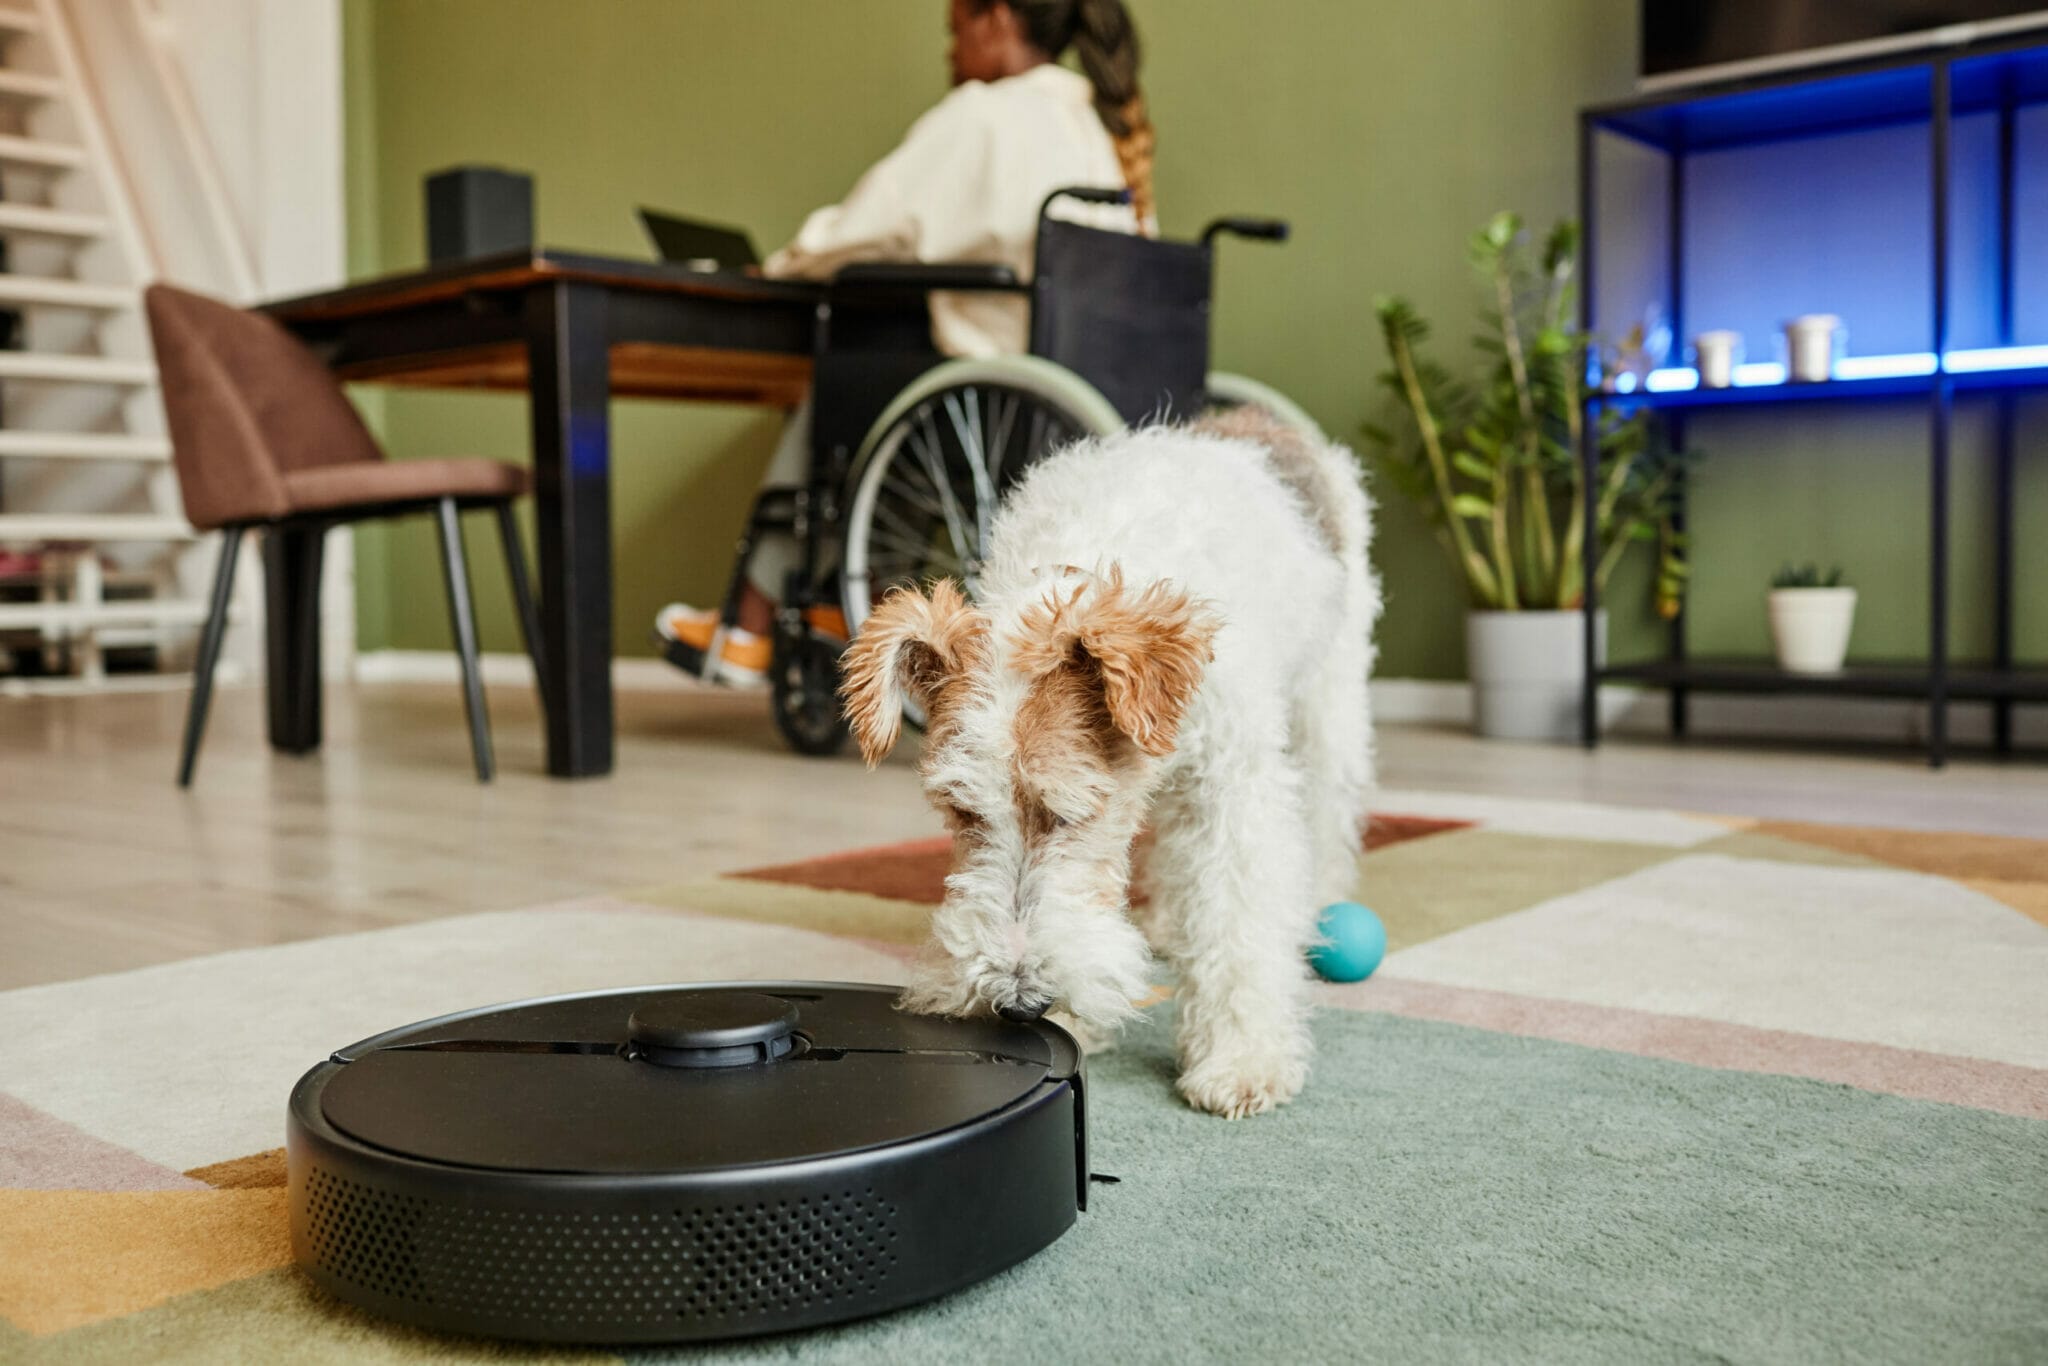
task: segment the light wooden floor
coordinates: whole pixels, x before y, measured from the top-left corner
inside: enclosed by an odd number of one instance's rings
[[[855,760],[805,761],[781,747],[757,698],[691,693],[622,694],[618,772],[608,779],[561,784],[544,778],[536,712],[523,693],[499,689],[492,698],[502,776],[489,788],[473,782],[458,700],[452,688],[330,687],[325,752],[303,760],[272,756],[263,743],[262,693],[246,687],[222,691],[194,790],[180,794],[171,781],[184,693],[0,700],[0,989],[118,970],[177,958],[480,910],[513,908],[939,832],[917,792],[906,750],[872,775]],[[2048,766],[1970,760],[1931,774],[1912,757],[1614,743],[1598,751],[1482,743],[1452,729],[1384,728],[1381,767],[1385,786],[1561,798],[1836,822],[2048,835]]]

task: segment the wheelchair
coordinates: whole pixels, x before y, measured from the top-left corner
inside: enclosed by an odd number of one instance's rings
[[[1220,235],[1284,242],[1286,222],[1230,216],[1211,222],[1195,243],[1149,239],[1050,216],[1058,201],[1127,204],[1128,191],[1072,188],[1055,191],[1040,207],[1032,281],[1025,285],[1003,266],[870,264],[844,268],[829,282],[819,311],[814,355],[812,453],[805,484],[761,490],[738,544],[717,632],[705,650],[657,638],[670,662],[701,676],[718,661],[724,630],[734,623],[753,553],[765,535],[790,535],[802,556],[782,594],[772,641],[771,700],[777,728],[792,747],[808,755],[835,755],[848,739],[837,692],[843,639],[812,625],[812,608],[839,606],[851,634],[892,587],[954,577],[972,592],[984,539],[1003,494],[1037,458],[1067,443],[1163,416],[1252,403],[1313,433],[1315,423],[1285,396],[1251,379],[1208,370],[1214,246]],[[927,301],[937,291],[1024,294],[1030,302],[1029,354],[947,360],[932,348]]]

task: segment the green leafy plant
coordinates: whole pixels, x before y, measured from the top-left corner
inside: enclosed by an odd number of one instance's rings
[[[1374,305],[1391,363],[1379,380],[1393,397],[1395,423],[1365,428],[1389,482],[1418,503],[1463,576],[1474,607],[1505,610],[1573,608],[1583,603],[1587,499],[1595,512],[1595,582],[1602,587],[1633,541],[1656,545],[1655,604],[1666,619],[1677,614],[1688,569],[1673,513],[1682,457],[1664,447],[1646,411],[1623,415],[1606,405],[1588,411],[1585,390],[1593,343],[1573,322],[1578,226],[1560,221],[1537,247],[1530,243],[1517,214],[1496,213],[1470,240],[1468,255],[1486,291],[1480,331],[1472,340],[1483,361],[1476,376],[1463,380],[1425,354],[1429,325],[1404,298],[1382,296]],[[1589,491],[1578,456],[1588,420],[1596,423],[1597,474]]]
[[[1815,562],[1798,565],[1787,562],[1774,575],[1771,582],[1772,589],[1834,588],[1843,586],[1843,570],[1839,565],[1833,566],[1824,575]]]

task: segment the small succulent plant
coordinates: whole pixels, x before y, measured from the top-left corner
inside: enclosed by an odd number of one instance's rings
[[[1838,564],[1823,573],[1815,562],[1809,562],[1799,565],[1788,562],[1781,566],[1772,579],[1772,589],[1834,588],[1843,586],[1843,570]]]

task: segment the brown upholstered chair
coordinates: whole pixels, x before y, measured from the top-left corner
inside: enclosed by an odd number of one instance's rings
[[[496,511],[524,640],[540,677],[538,618],[511,505],[529,486],[524,468],[488,459],[388,461],[325,365],[272,319],[200,295],[158,283],[146,291],[145,300],[186,516],[195,527],[224,533],[208,616],[202,634],[177,781],[189,786],[204,729],[241,540],[252,527],[264,530],[274,578],[293,578],[289,599],[280,599],[281,584],[271,583],[273,635],[285,618],[287,642],[272,641],[272,742],[288,749],[309,749],[318,743],[318,584],[320,538],[333,524],[429,511],[436,515],[477,773],[489,782],[494,764],[478,666],[475,621],[458,513],[478,507]]]

